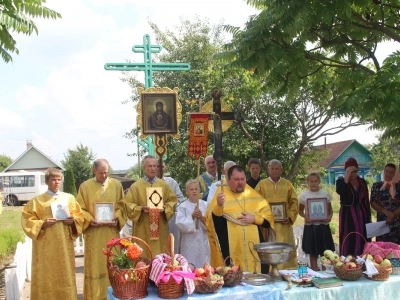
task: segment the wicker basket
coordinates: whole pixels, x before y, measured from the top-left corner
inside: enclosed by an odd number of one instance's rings
[[[334,266],[334,271],[337,277],[338,277],[343,280],[351,281],[355,281],[361,278],[362,274],[362,268],[361,266],[357,268],[351,269],[347,269],[344,263],[339,267]]]
[[[224,274],[223,273],[224,286],[233,287],[239,284],[243,277],[243,272],[240,268],[240,265],[239,268],[235,273],[234,271],[230,270]],[[229,266],[232,267],[234,266],[234,263],[230,256],[229,256],[225,258],[225,266],[227,263],[227,259],[229,259]],[[222,272],[216,272],[221,275]],[[221,271],[223,267],[221,267]]]
[[[399,275],[400,273],[400,260],[394,252],[390,252],[386,257],[391,262],[392,266],[392,275]]]
[[[133,260],[134,264],[137,264],[139,262],[145,262],[146,266],[138,268],[124,269],[120,269],[112,264],[112,256],[107,256],[107,265],[109,280],[113,289],[113,295],[117,298],[122,300],[137,299],[143,298],[147,296],[147,290],[149,279],[150,269],[152,257],[152,253],[150,248],[148,244],[144,241],[136,237],[132,236],[128,236],[117,240],[119,241],[124,239],[130,241],[135,240],[139,241],[145,245],[148,249],[151,257],[150,259],[142,257]],[[113,246],[109,247],[108,251],[112,251],[115,246],[114,244]]]
[[[196,278],[194,279],[195,285],[195,292],[200,293],[213,293],[217,292],[221,289],[224,284],[224,280],[222,276],[221,278],[216,281],[217,282],[212,283],[207,279],[209,278],[201,279]]]
[[[378,281],[384,281],[388,280],[390,275],[392,272],[392,266],[383,266],[379,265],[374,267],[378,270],[378,274],[374,275],[371,276],[373,277],[370,277],[366,274],[364,274],[367,279]],[[378,250],[377,249],[381,251],[383,255],[383,258],[386,258],[385,253],[381,248],[377,247],[373,247],[366,253],[364,254],[370,254],[370,251],[374,249],[374,250]]]
[[[185,281],[182,279],[181,283],[176,283],[176,282],[171,275],[169,280],[166,282],[160,281],[157,286],[157,291],[158,295],[160,298],[169,299],[173,299],[180,298],[183,296],[184,292],[184,285]],[[174,271],[182,271],[182,267],[178,266],[166,266],[165,271],[173,272]]]

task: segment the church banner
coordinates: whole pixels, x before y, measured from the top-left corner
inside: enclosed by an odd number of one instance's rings
[[[209,114],[199,113],[191,113],[190,116],[189,140],[189,147],[188,151],[189,157],[194,157],[198,160],[201,156],[205,157],[207,155],[208,139],[208,134],[209,130],[208,126],[209,120]]]

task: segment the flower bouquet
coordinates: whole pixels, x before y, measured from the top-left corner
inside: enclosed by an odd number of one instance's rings
[[[107,265],[110,282],[113,288],[113,293],[116,298],[121,299],[129,299],[133,298],[137,299],[147,297],[147,291],[148,281],[152,257],[151,250],[146,242],[136,237],[129,236],[120,239],[118,238],[114,238],[107,243],[107,248],[102,251],[107,257]],[[151,256],[150,259],[140,256],[143,250],[134,240],[140,241],[142,243],[147,247]]]

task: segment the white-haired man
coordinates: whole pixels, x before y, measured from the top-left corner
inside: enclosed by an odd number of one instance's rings
[[[207,155],[204,161],[206,170],[206,172],[200,175],[197,179],[199,183],[200,191],[200,196],[202,200],[207,201],[209,190],[211,185],[216,181],[217,181],[218,176],[217,175],[217,165],[215,160],[212,155]]]
[[[285,214],[286,218],[282,221],[275,220],[275,227],[276,241],[293,244],[295,244],[293,230],[292,226],[296,220],[298,213],[298,207],[299,207],[297,195],[291,182],[281,177],[283,170],[282,164],[278,159],[274,159],[268,162],[268,171],[269,177],[259,182],[255,189],[259,193],[267,200],[269,204],[273,207],[274,203],[278,203],[280,204],[285,203]],[[296,251],[293,251],[291,256],[286,263],[278,265],[278,269],[288,269],[297,267],[297,258]]]

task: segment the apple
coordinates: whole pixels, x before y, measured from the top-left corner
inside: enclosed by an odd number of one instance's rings
[[[368,259],[372,261],[373,261],[373,259],[372,255],[368,254],[366,254],[361,258],[366,259]]]
[[[391,264],[390,260],[386,259],[383,259],[382,263],[379,265],[384,266],[391,266]]]
[[[339,259],[341,258],[335,253],[331,253],[333,254],[328,258],[332,261]]]
[[[324,256],[323,255],[320,259],[320,260],[322,264],[326,264],[326,262],[327,258]]]
[[[347,269],[353,269],[357,267],[355,263],[353,262],[348,262],[344,265],[346,265]]]
[[[383,260],[382,256],[378,254],[379,255],[375,255],[374,260],[377,264],[381,264]]]
[[[323,253],[326,258],[330,258],[330,256],[334,254],[331,250],[325,250],[324,253]]]
[[[336,262],[335,266],[337,267],[341,267],[343,264],[343,262],[339,261],[337,262]]]
[[[195,271],[195,275],[196,277],[200,277],[204,275],[205,273],[205,272],[204,268],[196,268]]]
[[[350,261],[351,260],[353,259],[353,256],[351,255],[349,255],[345,258]]]
[[[207,264],[205,264],[203,268],[205,272],[205,275],[208,276],[210,274],[214,274],[214,268]]]
[[[145,267],[146,265],[146,263],[141,261],[139,261],[136,265],[135,267],[138,268]]]
[[[341,262],[341,259],[339,258],[335,258],[337,259],[334,259],[333,263]]]
[[[231,270],[234,272],[237,272],[239,270],[239,266],[235,266],[237,265],[233,266],[232,266]]]
[[[326,259],[325,262],[326,265],[332,265],[332,261],[328,259]]]

